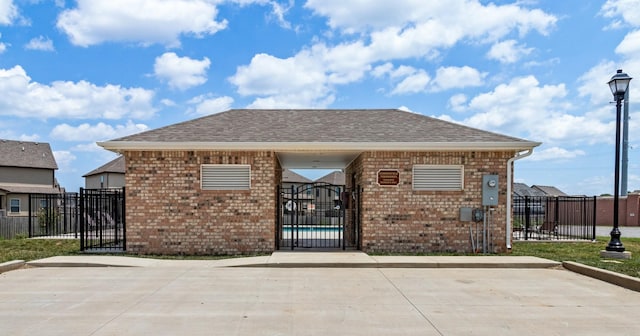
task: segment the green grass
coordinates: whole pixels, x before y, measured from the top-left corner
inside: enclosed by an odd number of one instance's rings
[[[620,273],[635,277],[640,277],[640,238],[622,238],[622,242],[626,250],[632,253],[632,258],[627,260],[615,259],[604,259],[600,257],[600,251],[604,250],[610,238],[608,237],[597,237],[597,242],[539,242],[535,241],[527,242],[520,241],[514,242],[511,255],[522,256],[534,256],[562,262],[563,261],[572,261],[587,265]]]
[[[14,239],[8,240],[0,239],[0,263],[15,260],[23,260],[28,261],[55,256],[78,254],[79,250],[79,241],[74,239]]]

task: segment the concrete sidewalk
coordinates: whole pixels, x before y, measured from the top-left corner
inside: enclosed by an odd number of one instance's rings
[[[292,335],[584,335],[636,335],[640,327],[640,321],[632,314],[640,309],[640,293],[562,269],[556,263],[537,258],[503,257],[375,257],[357,252],[323,253],[278,253],[270,256],[219,260],[162,260],[121,257],[87,256],[50,258],[29,263],[32,267],[0,274],[0,330],[7,335]],[[359,267],[315,267],[350,263]],[[304,261],[306,267],[291,267]],[[475,267],[479,265],[490,265],[491,269]],[[397,268],[376,267],[392,264]]]
[[[536,257],[514,256],[373,256],[357,251],[323,252],[284,252],[278,251],[269,256],[234,258],[215,260],[190,260],[158,259],[116,256],[83,255],[79,256],[61,256],[31,261],[26,264],[33,266],[46,267],[97,267],[101,266],[122,267],[271,267],[294,268],[317,267],[352,268],[545,268],[558,266],[562,263]]]

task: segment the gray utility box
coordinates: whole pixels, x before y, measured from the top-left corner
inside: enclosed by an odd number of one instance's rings
[[[482,194],[482,206],[498,206],[498,193],[499,189],[498,180],[498,175],[483,175]]]

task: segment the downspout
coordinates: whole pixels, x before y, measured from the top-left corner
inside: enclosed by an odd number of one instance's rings
[[[525,153],[517,152],[515,157],[510,158],[507,162],[507,191],[506,214],[506,242],[507,248],[509,251],[512,247],[511,241],[512,239],[512,179],[513,171],[512,167],[514,161],[524,158],[531,155],[533,153],[533,149],[528,149]]]

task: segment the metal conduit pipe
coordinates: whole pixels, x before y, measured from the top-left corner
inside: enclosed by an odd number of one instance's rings
[[[512,246],[512,179],[513,171],[512,166],[514,161],[524,158],[531,155],[533,153],[533,149],[528,149],[525,153],[520,152],[516,153],[516,155],[507,161],[507,191],[506,214],[506,241],[507,249],[511,250]]]

